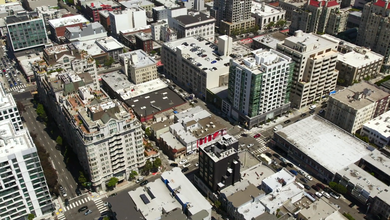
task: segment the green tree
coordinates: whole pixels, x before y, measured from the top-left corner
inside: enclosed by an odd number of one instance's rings
[[[349,220],[356,220],[348,213],[343,213],[344,216]]]
[[[287,22],[285,20],[281,19],[282,20],[277,21],[275,25],[278,27],[284,27],[285,26]]]
[[[337,184],[336,182],[329,182],[329,187],[333,189]]]
[[[147,127],[145,130],[145,134],[150,138],[152,136],[152,132],[150,127]]]
[[[95,63],[96,67],[99,67],[100,63],[98,60],[95,60]]]
[[[266,27],[268,28],[266,29],[270,29],[274,27],[275,26],[275,22],[271,21],[273,22],[268,23]]]
[[[107,216],[106,216],[102,219],[105,220],[109,220],[111,219]]]
[[[131,171],[130,173],[129,180],[131,180],[136,179],[134,178],[138,175],[137,171]]]
[[[337,184],[334,189],[335,191],[341,194],[346,194],[347,192],[347,188],[344,186],[340,184]]]
[[[47,115],[44,108],[42,104],[39,103],[37,106],[36,111],[37,115],[43,120],[46,122],[47,120]]]
[[[56,139],[56,143],[61,146],[62,146],[63,142],[61,135],[60,137],[59,135]]]
[[[36,217],[35,216],[34,214],[28,214],[27,218],[29,219],[27,220],[32,220]]]
[[[108,58],[110,59],[107,59],[104,63],[105,66],[110,66],[115,62],[113,58],[111,57]]]
[[[153,167],[157,168],[161,166],[162,162],[161,164],[161,159],[160,158],[156,158],[153,162]]]
[[[86,186],[87,179],[82,171],[79,171],[79,175],[78,180],[79,184],[84,185],[82,186]]]
[[[149,161],[151,160],[147,160],[144,166],[143,171],[145,175],[148,175],[152,168],[153,168],[153,164]]]
[[[255,33],[257,33],[259,29],[259,26],[257,25],[255,25],[251,30],[250,32]]]
[[[218,209],[220,208],[221,204],[222,203],[218,200],[217,199],[214,203],[215,208]]]
[[[118,182],[118,178],[114,177],[112,177],[108,182],[106,185],[108,188],[114,188]]]

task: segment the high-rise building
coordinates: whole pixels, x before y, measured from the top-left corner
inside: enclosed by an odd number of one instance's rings
[[[232,107],[231,113],[232,117],[243,122],[246,126],[250,128],[254,126],[288,110],[290,106],[289,96],[292,77],[294,69],[294,64],[291,58],[279,52],[272,50],[269,51],[260,49],[252,52],[254,56],[248,57],[242,60],[230,60],[230,66],[228,92],[228,99]]]
[[[337,50],[338,42],[310,33],[304,33],[300,30],[295,32],[295,35],[287,38],[282,42],[277,44],[277,50],[291,57],[295,63],[290,95],[291,107],[296,108],[301,108],[321,99],[325,96],[330,94],[330,92],[334,91],[337,83],[338,72],[335,68],[338,54]]]
[[[390,69],[390,52],[389,48],[390,44],[390,32],[387,30],[390,26],[389,16],[390,8],[390,1],[380,0],[375,0],[364,5],[364,8],[362,13],[360,25],[358,29],[358,33],[356,41],[357,44],[368,48],[384,56],[383,70],[389,73]]]
[[[38,17],[37,12],[26,12],[24,13],[20,13],[17,15],[10,16],[6,18],[7,27],[8,33],[8,38],[9,46],[12,51],[18,51],[40,47],[44,47],[49,41],[47,35],[45,24],[43,19]]]
[[[10,119],[16,131],[22,130],[23,128],[23,124],[21,120],[21,117],[17,108],[16,102],[15,101],[11,93],[5,93],[5,92],[2,87],[1,89],[0,87],[0,121]]]
[[[251,8],[252,0],[244,0],[240,1],[236,0],[214,0],[214,5],[210,12],[212,17],[216,18],[216,25],[220,27],[220,32],[225,34],[230,35],[233,30],[239,30],[239,31],[254,27],[255,23],[255,18],[251,17]]]

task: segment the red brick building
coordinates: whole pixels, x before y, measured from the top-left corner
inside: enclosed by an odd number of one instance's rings
[[[75,15],[71,16],[68,16],[57,19],[53,19],[48,21],[49,25],[50,33],[51,31],[52,38],[58,42],[62,40],[64,37],[66,28],[69,27],[75,27],[77,26],[81,28],[85,25],[89,23],[89,22],[84,16],[80,15]]]
[[[111,1],[96,1],[92,2],[88,2],[85,6],[85,12],[88,17],[91,21],[98,22],[100,21],[99,11],[105,10],[110,11],[119,11],[121,10],[121,6],[117,2]]]
[[[136,42],[136,49],[141,49],[148,53],[152,51],[153,49],[153,40],[151,34],[147,34],[147,33],[142,32],[140,33],[135,34]]]

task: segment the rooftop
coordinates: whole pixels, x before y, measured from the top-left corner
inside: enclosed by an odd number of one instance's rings
[[[369,163],[374,167],[375,167],[383,172],[388,175],[390,175],[390,158],[383,153],[377,150],[375,150],[370,154],[363,157],[362,159],[368,163]]]
[[[127,8],[130,7],[132,7],[133,5],[142,6],[140,7],[145,6],[153,5],[155,4],[150,1],[146,0],[129,0],[125,1],[122,1],[118,2],[123,6]]]
[[[5,109],[9,109],[11,107],[15,107],[17,106],[15,101],[11,93],[5,93],[3,86],[0,86],[0,110]]]
[[[338,212],[339,208],[335,205],[330,203],[330,202],[324,200],[324,199],[321,199],[317,200],[313,203],[307,208],[301,209],[300,214],[301,215],[305,217],[307,219],[328,219],[327,217],[331,215],[336,212]]]
[[[332,44],[335,45],[339,42],[338,41],[330,39],[311,33],[304,33],[303,31],[299,30],[297,32],[296,30],[294,36],[289,36],[291,37],[286,38],[282,44],[301,53],[312,51],[321,50],[328,47],[332,47]]]
[[[321,6],[331,7],[339,5],[337,2],[338,1],[325,1],[317,0],[319,1],[315,0],[310,0],[310,3],[308,3],[312,6],[320,7]]]
[[[383,114],[373,119],[372,119],[364,124],[364,127],[366,127],[372,130],[374,130],[384,137],[390,138],[390,111],[388,111]]]
[[[150,33],[139,32],[134,34],[135,36],[143,41],[150,40],[152,40],[152,34]]]
[[[285,168],[283,168],[278,172],[265,178],[262,182],[268,186],[272,191],[280,190],[283,186],[292,182],[295,181],[296,177],[295,175],[294,175]]]
[[[18,14],[6,17],[5,20],[7,24],[7,25],[15,23],[23,22],[31,20],[41,20],[43,19],[38,17],[38,13],[34,11],[25,11],[23,12],[19,12]]]
[[[72,42],[72,44],[80,51],[86,51],[89,55],[94,56],[102,54],[106,53],[96,44],[96,40],[94,39],[90,40],[80,41]]]
[[[272,49],[276,49],[277,44],[285,40],[285,39],[289,36],[280,32],[274,32],[269,34],[260,36],[253,38],[254,41],[257,41],[262,44]]]
[[[379,199],[387,203],[388,204],[390,204],[390,192],[389,190],[385,190],[381,192],[376,196],[379,198]]]
[[[104,51],[108,52],[109,51],[121,49],[125,48],[124,47],[124,45],[120,43],[114,38],[111,36],[96,40],[96,44],[101,47]]]
[[[337,100],[342,103],[354,109],[360,109],[364,108],[369,105],[372,105],[373,103],[390,95],[390,94],[380,89],[375,86],[364,81],[354,84],[344,89],[339,91],[331,96],[331,98]]]
[[[355,184],[353,185],[358,185],[364,190],[369,193],[368,195],[363,193],[363,195],[366,195],[372,198],[373,198],[379,193],[388,188],[388,186],[376,178],[372,175],[355,164],[352,164],[342,169],[337,172],[342,176],[348,179],[348,182]]]
[[[259,2],[252,1],[252,5],[251,10],[252,15],[255,14],[259,15],[257,16],[262,16],[264,17],[277,14],[279,13],[283,13],[284,11],[283,9],[279,9],[279,8],[267,5]]]
[[[121,54],[119,56],[121,60],[125,58],[126,58],[131,61],[131,66],[136,67],[134,68],[139,68],[157,64],[157,61],[150,57],[146,52],[141,49],[137,50]]]
[[[253,51],[252,52],[254,56],[255,57],[250,56],[242,60],[242,61],[241,65],[245,65],[245,67],[251,70],[253,74],[262,74],[264,73],[271,68],[278,65],[286,65],[292,61],[292,58],[289,57],[277,51],[272,49],[268,50],[262,49],[258,49]]]
[[[176,197],[181,204],[182,205],[186,204],[187,209],[189,213],[189,216],[194,215],[204,210],[210,212],[212,207],[208,201],[205,198],[195,187],[186,176],[182,173],[180,168],[176,167],[169,171],[166,171],[161,174],[161,178],[163,182],[166,182],[168,188],[172,189],[176,193]]]
[[[387,5],[387,9],[390,9],[390,4],[388,4],[388,1],[384,0],[377,0],[376,2],[375,0],[373,4],[380,7],[385,8],[386,4]]]
[[[84,1],[81,3],[87,7],[96,8],[96,9],[100,9],[107,5],[110,6],[120,6],[120,4],[112,0],[100,0],[96,1]]]
[[[340,169],[358,161],[361,158],[370,154],[369,145],[340,128],[319,116],[313,115],[294,123],[275,132],[293,145],[299,150],[331,172],[335,174]]]
[[[383,61],[383,56],[376,53],[374,53],[368,50],[364,50],[363,47],[361,51],[358,50],[349,52],[350,53],[343,54],[339,54],[338,57],[338,61],[341,62],[345,63],[350,66],[352,66],[356,68],[360,68],[371,64],[379,61]]]
[[[265,207],[255,198],[264,194],[264,192],[260,190],[255,186],[253,184],[249,184],[245,189],[238,191],[232,195],[231,195],[227,197],[228,201],[232,202],[233,206],[237,208],[238,208],[238,212],[244,215],[244,219],[252,219],[264,213],[265,211]]]
[[[0,133],[1,137],[0,142],[0,156],[2,157],[6,157],[11,154],[17,153],[28,149],[34,148],[32,141],[27,129],[19,130],[21,131],[16,131],[13,124],[10,120],[3,120],[1,121],[0,122]]]
[[[295,182],[291,182],[290,184],[286,185],[279,190],[273,192],[268,194],[260,199],[260,202],[272,213],[278,209],[280,207],[287,202],[291,202],[291,200],[295,200],[294,202],[299,200],[303,197],[304,193],[304,189]]]
[[[56,28],[64,26],[69,26],[77,24],[84,24],[89,23],[89,20],[87,19],[82,15],[74,15],[72,16],[55,19],[50,20],[48,21],[49,25],[50,25],[54,28]]]
[[[235,154],[237,154],[237,150],[231,146],[235,143],[238,143],[238,140],[231,136],[227,134],[224,134],[221,139],[216,142],[211,144],[212,145],[204,146],[200,146],[205,149],[204,150],[205,154],[206,154],[214,161],[218,161]]]
[[[212,22],[216,19],[212,17],[200,12],[189,11],[187,15],[178,16],[173,19],[175,19],[181,23],[184,26],[199,25],[197,24],[202,23],[206,21],[208,22]]]

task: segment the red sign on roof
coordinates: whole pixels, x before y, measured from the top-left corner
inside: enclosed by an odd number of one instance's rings
[[[320,6],[324,6],[326,5],[326,1],[320,1],[314,0],[310,0],[310,5],[318,7]],[[331,1],[327,2],[327,7],[331,7],[336,5],[340,5],[336,2],[338,1]]]
[[[387,2],[382,0],[377,0],[374,4],[374,5],[384,8],[385,7]],[[387,7],[387,9],[390,9],[390,4],[388,4]]]

